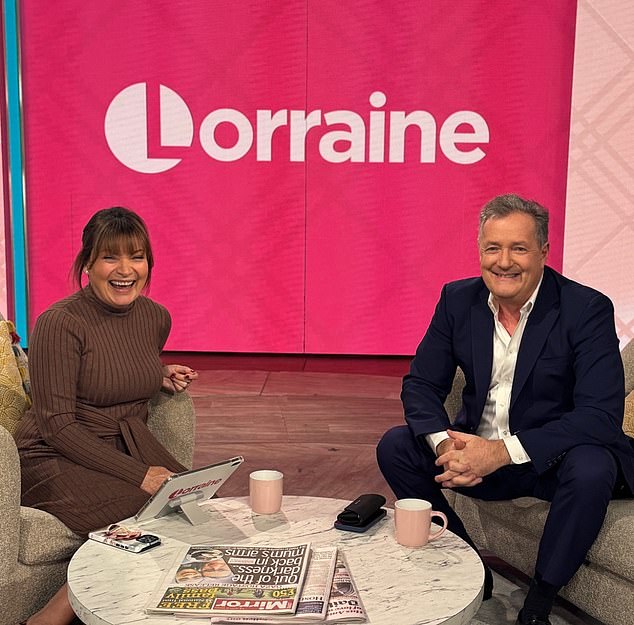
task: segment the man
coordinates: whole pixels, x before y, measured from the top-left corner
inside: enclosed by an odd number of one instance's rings
[[[548,212],[538,204],[510,194],[494,198],[481,211],[478,240],[482,277],[445,284],[433,318],[403,382],[402,398],[407,425],[386,432],[377,449],[378,464],[397,498],[422,497],[448,516],[450,529],[473,546],[464,526],[441,493],[441,486],[484,500],[502,500],[531,495],[551,502],[529,591],[517,622],[522,625],[550,625],[549,614],[556,594],[573,576],[600,531],[611,496],[634,492],[634,443],[623,434],[624,376],[614,324],[612,303],[603,294],[567,279],[545,265],[548,253]],[[443,406],[459,365],[466,378],[461,409],[452,426]],[[484,598],[492,596],[492,576],[486,567]]]

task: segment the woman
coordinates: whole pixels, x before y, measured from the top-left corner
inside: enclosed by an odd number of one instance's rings
[[[139,215],[117,206],[97,212],[83,229],[82,246],[72,269],[81,290],[49,307],[37,320],[30,344],[29,361],[34,405],[24,417],[16,434],[22,469],[22,505],[49,511],[80,536],[133,515],[168,476],[184,469],[155,438],[147,427],[147,401],[162,388],[175,392],[183,391],[198,376],[192,369],[179,365],[162,366],[159,356],[169,334],[171,319],[166,309],[142,295],[151,278],[153,258],[147,230]],[[28,625],[65,625],[74,619],[65,584],[42,610],[27,620]],[[87,274],[88,285],[81,289],[82,274]]]

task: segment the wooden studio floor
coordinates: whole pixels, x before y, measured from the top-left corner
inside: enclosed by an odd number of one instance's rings
[[[375,447],[382,434],[392,426],[404,423],[400,399],[401,372],[384,375],[315,371],[204,370],[197,366],[200,378],[189,388],[196,409],[195,467],[238,455],[244,456],[245,462],[219,492],[220,496],[248,495],[248,473],[258,469],[276,469],[284,472],[284,493],[289,494],[331,497],[351,500],[363,493],[381,493],[392,503],[394,499],[376,464]],[[391,369],[406,369],[407,365],[401,363]]]

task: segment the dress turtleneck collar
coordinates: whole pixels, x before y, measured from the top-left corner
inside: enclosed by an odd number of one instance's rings
[[[105,302],[98,297],[89,283],[87,286],[82,289],[82,293],[91,303],[109,314],[120,316],[126,316],[132,311],[136,303],[136,299],[132,301],[129,305],[122,307],[113,306]]]

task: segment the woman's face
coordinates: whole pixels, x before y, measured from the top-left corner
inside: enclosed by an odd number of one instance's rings
[[[148,275],[148,264],[145,249],[130,250],[124,245],[120,245],[118,251],[103,250],[99,252],[95,260],[87,269],[89,280],[93,290],[98,298],[105,303],[118,308],[124,308],[133,302],[141,293],[147,281]]]

